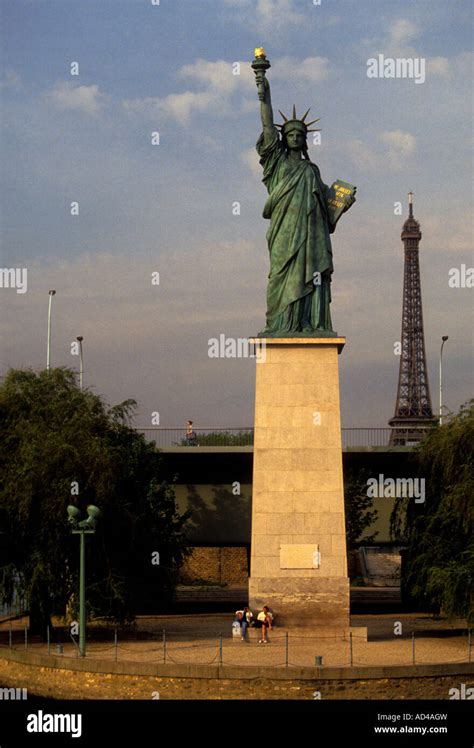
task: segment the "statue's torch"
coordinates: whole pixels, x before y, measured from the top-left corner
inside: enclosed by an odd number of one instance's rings
[[[256,74],[260,72],[263,74],[260,80],[257,84],[258,96],[260,101],[265,101],[265,89],[264,78],[266,70],[271,67],[269,60],[266,57],[264,48],[256,48],[254,52],[255,58],[251,64],[252,68]]]

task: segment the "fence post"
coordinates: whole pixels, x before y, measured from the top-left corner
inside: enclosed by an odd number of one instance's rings
[[[115,649],[114,656],[116,662],[118,658],[118,639],[117,628],[115,628],[114,633],[114,645]]]
[[[12,649],[12,625],[10,621],[9,626],[9,648]]]
[[[471,662],[471,630],[469,627],[468,632],[468,661]]]
[[[289,636],[288,632],[286,632],[285,637],[285,667],[288,667],[289,663]]]
[[[349,632],[350,652],[350,666],[353,667],[353,635],[352,631]]]
[[[166,632],[164,628],[163,631],[163,663],[166,664]]]
[[[219,665],[220,667],[223,663],[223,649],[222,632],[220,632],[219,637]]]
[[[415,632],[412,632],[412,663],[414,666],[416,661],[415,656]]]
[[[25,650],[27,650],[28,646],[28,630],[26,626],[25,628]]]
[[[48,655],[50,655],[50,628],[48,624],[47,626],[47,647]]]

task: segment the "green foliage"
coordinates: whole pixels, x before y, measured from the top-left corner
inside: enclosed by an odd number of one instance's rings
[[[470,623],[474,618],[474,400],[461,408],[459,414],[450,418],[446,424],[433,430],[417,449],[420,476],[425,478],[426,499],[424,504],[416,504],[411,500],[403,499],[396,502],[391,521],[392,535],[406,540],[407,548],[402,569],[402,587],[406,597],[429,609],[438,608],[451,617],[458,616],[467,618]]]
[[[344,489],[345,503],[346,527],[346,533],[347,547],[349,551],[355,549],[362,541],[366,544],[373,543],[378,533],[367,534],[366,532],[378,516],[378,511],[373,508],[373,498],[367,495],[367,483],[368,473],[362,470],[355,474],[350,474],[346,477]]]
[[[196,443],[200,446],[240,446],[253,445],[253,433],[252,429],[247,431],[243,431],[237,434],[233,434],[227,431],[211,432],[204,434],[197,433]],[[186,438],[181,439],[180,446],[188,446],[188,442]]]
[[[136,404],[130,400],[109,409],[95,393],[77,388],[74,373],[66,368],[39,372],[10,370],[0,388],[0,436],[2,444],[0,459],[0,531],[8,545],[6,557],[0,555],[0,600],[10,603],[15,589],[29,601],[31,626],[43,630],[53,612],[64,612],[78,588],[78,536],[71,536],[65,510],[69,503],[77,504],[84,513],[89,503],[97,504],[103,512],[95,535],[87,538],[87,598],[90,611],[118,620],[132,619],[134,611],[136,581],[146,579],[154,584],[156,596],[163,597],[172,587],[176,571],[187,551],[183,528],[186,518],[177,514],[172,487],[159,481],[160,457],[154,446],[126,425]],[[151,565],[151,551],[159,551],[164,567]],[[78,496],[74,495],[74,482],[79,486]]]

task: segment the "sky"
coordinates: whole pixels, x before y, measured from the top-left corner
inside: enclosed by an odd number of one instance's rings
[[[334,329],[348,340],[340,361],[342,426],[385,426],[394,413],[399,362],[396,344],[400,339],[403,272],[402,226],[407,214],[407,192],[414,192],[414,212],[421,225],[420,263],[427,356],[433,408],[438,409],[438,364],[441,335],[450,335],[443,354],[444,404],[453,412],[473,395],[472,288],[448,285],[453,269],[472,268],[472,2],[466,0],[189,0],[0,0],[2,53],[0,87],[2,128],[0,189],[2,268],[27,268],[27,292],[0,287],[1,375],[11,367],[41,369],[46,363],[48,291],[53,288],[51,365],[79,367],[70,347],[78,334],[84,337],[84,384],[113,404],[132,397],[138,401],[135,425],[150,426],[157,411],[161,426],[181,426],[189,418],[200,427],[252,426],[254,407],[255,359],[208,357],[210,338],[250,338],[264,327],[268,255],[262,211],[267,196],[254,146],[261,130],[258,100],[251,63],[255,46],[263,46],[272,65],[268,72],[274,108],[320,117],[321,143],[310,143],[309,153],[328,185],[339,178],[357,185],[357,202],[341,220],[332,238],[335,267],[331,306]],[[379,57],[425,59],[426,79],[367,77],[367,60]],[[78,215],[71,215],[71,204],[78,203]]]

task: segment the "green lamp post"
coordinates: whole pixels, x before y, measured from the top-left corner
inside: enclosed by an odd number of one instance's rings
[[[71,533],[80,535],[80,557],[79,602],[79,655],[85,658],[86,648],[86,612],[85,589],[85,535],[94,534],[96,526],[97,520],[100,514],[99,508],[93,505],[88,505],[87,510],[88,518],[79,522],[80,513],[79,509],[73,505],[67,506],[68,520],[71,526]]]

